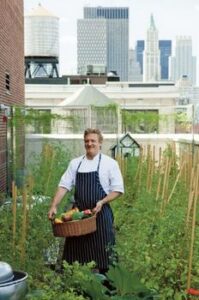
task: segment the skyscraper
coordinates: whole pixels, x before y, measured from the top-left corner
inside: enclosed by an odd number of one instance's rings
[[[136,58],[136,53],[134,49],[129,49],[129,70],[128,81],[137,81],[141,82],[142,80],[141,68],[139,63]]]
[[[183,76],[187,76],[188,78],[192,83],[194,86],[196,83],[196,57],[192,56],[192,41],[191,37],[180,36],[176,38],[175,56],[171,57],[170,60],[170,79],[174,81],[176,81],[182,77]]]
[[[160,57],[161,73],[161,80],[168,80],[169,78],[169,57],[171,56],[172,46],[172,41],[170,40],[159,40]]]
[[[107,71],[116,71],[121,80],[128,80],[128,62],[129,40],[129,9],[124,7],[84,7],[84,19],[78,20],[77,27],[78,44],[77,49],[78,71],[85,67],[85,64],[88,65],[92,64],[95,57],[95,63],[99,64],[105,62],[107,67]],[[90,56],[87,55],[87,51],[89,48]]]
[[[106,69],[107,65],[107,37],[106,20],[102,19],[86,19],[82,20],[77,20],[77,48],[78,54],[77,52],[78,62],[78,74],[83,74],[87,68],[88,65],[99,65],[105,69]]]
[[[138,40],[136,46],[135,50],[136,52],[136,58],[140,65],[141,70],[141,74],[143,74],[143,59],[144,45],[144,43],[145,45],[144,40]]]
[[[169,57],[171,56],[172,50],[172,41],[170,40],[159,40],[160,59],[161,73],[161,80],[168,80],[169,78]],[[136,44],[136,58],[140,65],[141,69],[141,74],[143,74],[143,53],[145,45],[144,40],[138,40]]]
[[[158,37],[158,31],[156,28],[154,20],[153,15],[151,15],[150,24],[150,26],[148,30],[147,29],[147,34],[143,59],[143,81],[147,82],[150,81],[159,81],[160,79],[160,55]]]

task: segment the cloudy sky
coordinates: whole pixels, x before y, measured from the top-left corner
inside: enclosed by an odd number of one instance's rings
[[[130,47],[134,48],[137,39],[145,39],[147,29],[149,25],[150,17],[152,13],[154,16],[156,26],[159,32],[159,39],[171,39],[175,46],[175,36],[180,35],[191,36],[193,43],[193,55],[197,56],[199,61],[199,0],[24,0],[24,14],[28,13],[33,8],[37,7],[38,3],[40,3],[47,9],[52,12],[60,18],[60,68],[61,74],[74,74],[76,71],[77,49],[77,42],[76,38],[77,34],[77,19],[83,18],[83,6],[124,6],[129,7],[130,11],[129,32],[129,39]]]

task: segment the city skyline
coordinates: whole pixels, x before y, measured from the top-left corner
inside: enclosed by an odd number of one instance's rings
[[[193,55],[199,56],[199,38],[197,32],[197,28],[199,24],[199,0],[191,0],[188,2],[185,0],[175,0],[175,9],[173,6],[173,1],[169,0],[165,3],[154,0],[149,1],[145,0],[140,1],[136,0],[134,2],[130,0],[105,0],[92,0],[88,1],[80,0],[74,0],[72,5],[68,8],[68,3],[64,0],[54,1],[56,0],[41,0],[40,3],[47,9],[60,18],[60,70],[62,74],[72,74],[76,73],[77,67],[77,19],[81,19],[83,16],[83,7],[88,6],[112,6],[129,7],[130,14],[129,21],[129,44],[130,48],[135,48],[136,41],[142,39],[146,40],[146,34],[150,19],[150,15],[153,14],[159,34],[159,39],[171,39],[175,44],[175,36],[191,36],[193,44]],[[24,0],[24,10],[25,14],[38,5],[38,0]]]

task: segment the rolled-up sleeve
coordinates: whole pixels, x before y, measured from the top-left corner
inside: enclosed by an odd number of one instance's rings
[[[60,181],[58,185],[59,187],[63,187],[67,189],[68,191],[72,191],[71,190],[73,187],[75,183],[75,173],[72,162],[71,161],[67,169],[63,175],[62,176]]]
[[[124,187],[123,178],[118,164],[117,161],[113,161],[112,166],[109,171],[110,172],[109,177],[110,183],[109,181],[110,187],[110,192],[112,192],[112,191],[124,193]]]

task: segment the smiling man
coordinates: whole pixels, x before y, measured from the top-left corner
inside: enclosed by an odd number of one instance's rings
[[[115,241],[113,226],[113,214],[109,203],[120,196],[124,191],[122,176],[117,162],[108,156],[101,153],[101,148],[103,140],[103,137],[100,131],[101,130],[89,128],[84,133],[85,155],[79,157],[72,160],[69,165],[68,168],[61,178],[58,189],[52,202],[48,215],[49,219],[53,218],[57,211],[57,207],[60,202],[66,193],[75,187],[75,191],[74,195],[75,201],[75,206],[79,208],[79,210],[91,209],[97,213],[97,228],[96,232],[84,236],[67,238],[65,244],[63,256],[63,259],[70,263],[77,261],[80,263],[87,263],[91,261],[95,261],[97,267],[101,273],[107,272],[110,262],[110,258],[113,252],[113,248]]]

